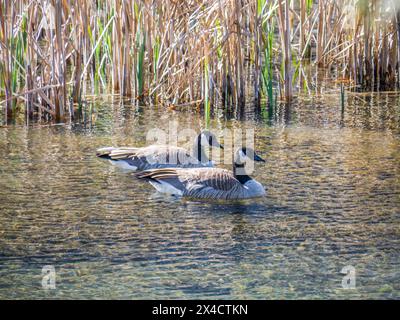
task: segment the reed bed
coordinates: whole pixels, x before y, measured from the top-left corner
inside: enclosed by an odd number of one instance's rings
[[[208,119],[213,108],[218,105],[228,111],[240,110],[247,103],[254,103],[254,107],[272,106],[279,100],[289,103],[295,93],[307,87],[302,66],[309,64],[334,72],[340,83],[360,91],[393,90],[399,87],[400,53],[400,6],[397,0],[202,0],[179,1],[175,0],[99,0],[95,1],[49,0],[45,1],[3,0],[0,5],[0,98],[6,119],[10,120],[23,113],[27,121],[41,119],[59,121],[74,117],[74,110],[88,94],[111,93],[131,97],[142,104],[157,104],[168,107],[182,106],[203,108]]]

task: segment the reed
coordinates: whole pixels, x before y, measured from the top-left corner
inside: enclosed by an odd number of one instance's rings
[[[272,25],[266,24],[265,31],[264,30],[265,37],[263,38],[265,42],[264,45],[265,46],[264,53],[264,62],[262,68],[262,88],[263,92],[267,97],[269,106],[274,106],[273,80],[274,82],[273,61],[273,42],[274,30]]]
[[[204,106],[205,122],[207,127],[208,127],[210,120],[210,110],[209,91],[209,70],[208,57],[206,56],[204,60],[204,89],[203,87],[204,93]]]
[[[393,90],[399,87],[400,57],[400,6],[397,1],[387,0],[200,0],[177,1],[139,0],[135,1],[119,0],[84,1],[60,0],[43,1],[37,0],[3,0],[0,5],[0,99],[7,122],[23,111],[27,119],[61,121],[74,116],[74,106],[79,105],[87,95],[110,93],[136,97],[140,104],[203,106],[207,118],[216,105],[230,111],[240,111],[252,96],[257,107],[264,98],[271,107],[277,100],[288,102],[300,91],[307,90],[301,68],[306,63],[325,69],[335,69],[339,78],[347,79],[354,91]]]

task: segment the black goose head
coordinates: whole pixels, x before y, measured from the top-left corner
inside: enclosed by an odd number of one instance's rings
[[[240,164],[245,163],[247,159],[248,159],[259,162],[265,162],[265,160],[263,159],[258,155],[256,153],[252,148],[246,147],[242,147],[237,150],[235,157],[235,163]]]
[[[219,143],[217,137],[211,132],[207,130],[203,130],[199,135],[198,137],[198,141],[203,145],[208,146],[206,145],[210,146],[223,149],[223,145]]]
[[[247,161],[249,160],[261,162],[265,162],[266,161],[259,156],[258,156],[252,148],[244,147],[237,149],[234,159],[233,170],[235,176],[239,181],[240,183],[244,184],[248,181],[252,179],[248,174],[245,167]]]
[[[208,147],[210,146],[219,148],[223,149],[223,147],[217,140],[216,136],[211,132],[207,130],[203,130],[196,138],[195,143],[194,155],[197,160],[203,163],[205,163],[209,162],[209,160],[205,151],[204,147]]]

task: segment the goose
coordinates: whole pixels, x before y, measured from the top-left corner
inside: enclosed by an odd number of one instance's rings
[[[218,143],[216,136],[208,130],[204,130],[195,138],[193,152],[192,156],[186,149],[177,146],[159,145],[152,145],[138,148],[132,147],[109,147],[101,148],[96,151],[96,155],[101,158],[110,160],[111,163],[123,169],[138,171],[161,168],[170,168],[177,167],[186,168],[211,167],[215,164],[208,159],[203,146],[208,146],[217,147],[223,149],[222,145]]]
[[[235,154],[233,165],[233,171],[220,168],[198,168],[188,169],[176,168],[148,170],[135,174],[136,178],[147,180],[157,191],[185,197],[209,199],[244,199],[264,196],[266,193],[264,188],[260,183],[248,176],[245,170],[246,161],[251,160],[265,162],[265,160],[260,157],[250,148],[243,147],[238,149]]]

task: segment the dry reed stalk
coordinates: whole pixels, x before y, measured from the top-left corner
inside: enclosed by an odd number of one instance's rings
[[[290,35],[289,10],[289,1],[278,0],[279,8],[280,30],[283,48],[284,52],[283,56],[284,66],[284,94],[286,102],[290,102],[292,98],[292,72],[291,68],[292,64],[291,50]]]
[[[12,18],[12,10],[11,1],[5,0],[0,6],[0,17],[2,17],[0,21],[1,29],[0,37],[2,45],[1,51],[2,61],[0,70],[4,87],[6,101],[5,112],[5,119],[12,119],[12,102],[10,98],[12,97],[11,84],[12,74],[12,67],[10,49],[10,36],[12,32],[12,28],[13,24],[10,20],[14,18]]]
[[[306,41],[305,32],[306,9],[306,0],[300,0],[300,24],[299,28],[300,31],[299,42],[300,57],[302,60],[303,56],[302,54],[305,48]]]
[[[248,88],[253,88],[256,107],[260,104],[262,71],[266,64],[267,37],[271,37],[274,50],[268,53],[273,72],[269,80],[271,85],[280,80],[283,98],[289,102],[294,93],[293,79],[307,86],[298,61],[305,58],[322,67],[335,67],[339,74],[349,77],[359,90],[389,90],[399,86],[400,56],[400,13],[394,2],[386,1],[321,0],[315,1],[265,0],[260,10],[254,0],[190,0],[182,2],[171,0],[140,0],[133,2],[124,0],[82,1],[78,5],[72,0],[54,0],[47,2],[36,0],[4,0],[0,6],[0,91],[8,119],[16,115],[13,109],[22,101],[26,104],[27,117],[46,117],[47,110],[56,115],[52,120],[61,121],[64,116],[73,113],[68,100],[79,103],[85,95],[111,91],[126,96],[138,97],[141,103],[157,103],[163,105],[191,105],[191,101],[204,101],[204,83],[208,84],[208,100],[210,108],[221,103],[226,110],[241,109],[244,105]],[[267,24],[280,32],[268,35],[263,27]],[[206,80],[204,65],[205,58],[208,66]],[[22,99],[20,92],[31,92]],[[279,65],[283,65],[282,76],[279,71]],[[388,8],[383,5],[393,3]]]

